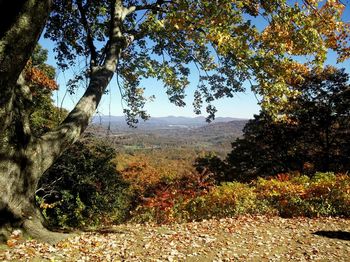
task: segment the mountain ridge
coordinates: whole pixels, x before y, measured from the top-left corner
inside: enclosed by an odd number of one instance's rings
[[[202,116],[193,117],[177,116],[168,116],[166,117],[152,117],[146,121],[139,120],[137,127],[142,128],[147,127],[145,128],[160,127],[177,127],[190,128],[202,126],[206,126],[215,123],[225,123],[235,121],[248,121],[248,119],[241,118],[225,117],[218,117],[210,123],[206,122],[206,118]],[[104,126],[109,125],[114,128],[122,128],[127,126],[126,121],[124,116],[94,116],[91,124],[100,124]]]

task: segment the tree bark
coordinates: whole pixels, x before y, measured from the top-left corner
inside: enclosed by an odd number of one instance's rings
[[[34,195],[38,180],[31,174],[35,173],[29,145],[31,141],[30,129],[27,122],[27,115],[25,111],[25,103],[27,103],[28,95],[26,88],[23,84],[24,79],[20,75],[34,49],[46,23],[51,7],[51,0],[27,0],[25,1],[19,1],[14,4],[5,3],[5,1],[1,2],[0,7],[0,17],[5,18],[10,14],[11,16],[5,23],[1,23],[0,29],[0,149],[0,237],[4,240],[10,234],[12,229],[18,227],[27,228],[29,235],[35,235],[38,230],[32,230],[31,224],[36,224],[41,221],[41,217],[35,207]]]
[[[0,128],[0,135],[12,124],[12,118],[14,94],[16,86],[16,82],[19,76],[33,51],[42,32],[48,17],[51,5],[51,0],[22,0],[15,4],[10,4],[3,1],[0,6],[0,17],[5,18],[10,14],[11,16],[6,23],[0,23],[0,70],[0,119],[1,123]]]
[[[27,120],[28,114],[25,109],[25,104],[30,97],[26,97],[26,87],[23,79],[20,75],[36,44],[46,22],[49,13],[51,1],[33,0],[23,1],[22,8],[19,9],[17,19],[4,34],[0,41],[0,92],[5,95],[0,97],[0,128],[1,132],[0,159],[0,237],[4,240],[9,236],[14,228],[22,228],[29,235],[39,240],[54,243],[62,238],[61,234],[51,233],[43,226],[44,222],[40,213],[35,204],[35,193],[38,182],[43,173],[47,170],[69,145],[75,142],[88,125],[98,105],[102,96],[114,74],[118,60],[122,51],[128,43],[122,33],[122,23],[128,11],[122,4],[122,0],[116,0],[112,5],[110,43],[104,64],[97,67],[92,67],[89,86],[81,99],[60,126],[38,138],[32,137]],[[19,37],[25,33],[24,39],[17,43]]]

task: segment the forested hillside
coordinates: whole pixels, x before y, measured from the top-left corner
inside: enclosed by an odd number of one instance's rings
[[[223,122],[219,119],[214,123],[207,124],[204,119],[194,121],[190,118],[186,120],[186,127],[183,121],[180,124],[176,121],[169,120],[164,123],[155,122],[154,124],[150,123],[146,126],[142,126],[132,129],[128,127],[124,128],[114,128],[117,122],[106,122],[103,124],[91,124],[86,131],[86,134],[102,138],[107,140],[119,151],[126,151],[154,149],[166,149],[187,148],[196,151],[214,151],[223,156],[229,152],[231,142],[242,136],[242,129],[248,120],[238,120]]]

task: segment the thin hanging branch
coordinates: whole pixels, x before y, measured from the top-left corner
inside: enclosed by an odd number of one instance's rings
[[[82,0],[77,0],[78,9],[80,13],[81,17],[81,21],[83,26],[86,33],[86,42],[89,49],[91,58],[90,65],[91,68],[95,67],[97,64],[97,55],[96,48],[94,44],[94,40],[92,35],[91,28],[89,24],[86,16],[86,12],[84,6],[83,8]]]

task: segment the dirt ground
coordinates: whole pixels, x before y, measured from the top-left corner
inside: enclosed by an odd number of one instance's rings
[[[215,219],[189,223],[158,226],[154,225],[126,224],[117,226],[97,232],[81,233],[54,246],[38,243],[34,240],[23,241],[17,235],[5,245],[0,247],[0,261],[138,261],[274,261],[350,261],[350,220],[337,218],[319,218],[315,219],[303,218],[284,219],[279,217],[251,216],[238,217],[240,218]]]

